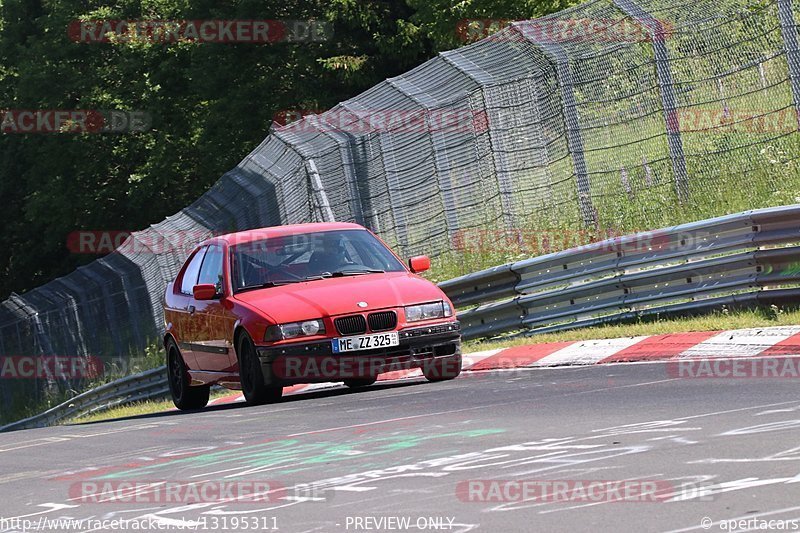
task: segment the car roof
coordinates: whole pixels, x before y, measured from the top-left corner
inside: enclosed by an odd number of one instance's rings
[[[278,226],[254,229],[230,233],[210,238],[198,244],[198,247],[209,244],[224,242],[230,245],[234,245],[290,235],[340,230],[364,230],[365,228],[358,224],[346,222],[326,222],[322,223],[309,223]]]

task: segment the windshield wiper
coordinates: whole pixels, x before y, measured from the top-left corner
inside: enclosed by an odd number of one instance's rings
[[[332,277],[341,277],[345,276],[366,274],[377,273],[385,273],[385,270],[375,269],[356,269],[352,270],[346,270],[338,271],[331,273],[323,273],[328,274]]]
[[[280,286],[298,282],[303,280],[283,280],[279,281],[272,281],[259,284],[251,285],[246,286],[238,288],[236,292],[242,292],[246,291]]]
[[[327,272],[324,272],[319,275],[308,276],[299,281],[311,281],[324,279],[331,276],[331,274]]]
[[[266,282],[261,284],[251,285],[239,288],[237,292],[273,287],[295,283],[310,281],[320,280],[333,277],[340,277],[358,275],[377,273],[385,273],[385,270],[375,269],[355,269],[353,270],[345,270],[333,272],[323,272],[318,275],[308,276],[304,278],[295,280],[285,280]]]

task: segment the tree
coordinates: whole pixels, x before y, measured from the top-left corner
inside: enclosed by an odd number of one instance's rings
[[[441,0],[267,0],[200,0],[120,0],[110,6],[95,0],[9,0],[0,4],[0,107],[7,109],[54,110],[136,110],[148,112],[152,120],[149,131],[125,134],[55,133],[0,135],[0,194],[5,212],[0,221],[0,298],[35,287],[97,257],[71,254],[66,245],[68,233],[79,230],[138,230],[173,214],[202,194],[222,174],[234,166],[265,137],[273,117],[281,110],[327,109],[385,79],[402,73],[445,49],[459,45],[456,30],[459,19],[473,17],[526,18],[562,7],[560,1],[476,0],[452,4]],[[78,20],[184,20],[188,19],[287,19],[323,21],[333,26],[332,38],[319,42],[256,44],[161,43],[135,39],[93,44],[71,41],[67,29]]]

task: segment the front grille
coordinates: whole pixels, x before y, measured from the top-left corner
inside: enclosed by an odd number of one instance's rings
[[[338,331],[342,335],[354,335],[366,333],[366,319],[361,315],[350,315],[352,316],[341,317],[334,320],[335,325]]]
[[[386,311],[384,312],[378,312],[370,314],[368,317],[369,326],[371,331],[376,332],[394,329],[397,324],[397,314],[393,311]]]

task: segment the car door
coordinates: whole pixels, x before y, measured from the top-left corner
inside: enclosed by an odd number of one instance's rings
[[[208,247],[202,247],[190,258],[177,287],[174,291],[174,307],[170,310],[169,317],[172,323],[184,361],[190,369],[197,370],[198,366],[192,347],[198,336],[197,325],[193,320],[194,302],[192,290],[197,283],[201,265]]]
[[[217,297],[212,300],[199,301],[193,300],[195,309],[191,319],[194,323],[197,334],[193,343],[192,350],[200,370],[218,372],[233,371],[230,358],[231,348],[228,338],[228,333],[231,327],[231,313],[223,306],[224,290],[224,276],[223,269],[224,257],[223,246],[216,244],[212,244],[208,248],[201,266],[197,284],[214,284],[217,288]]]

